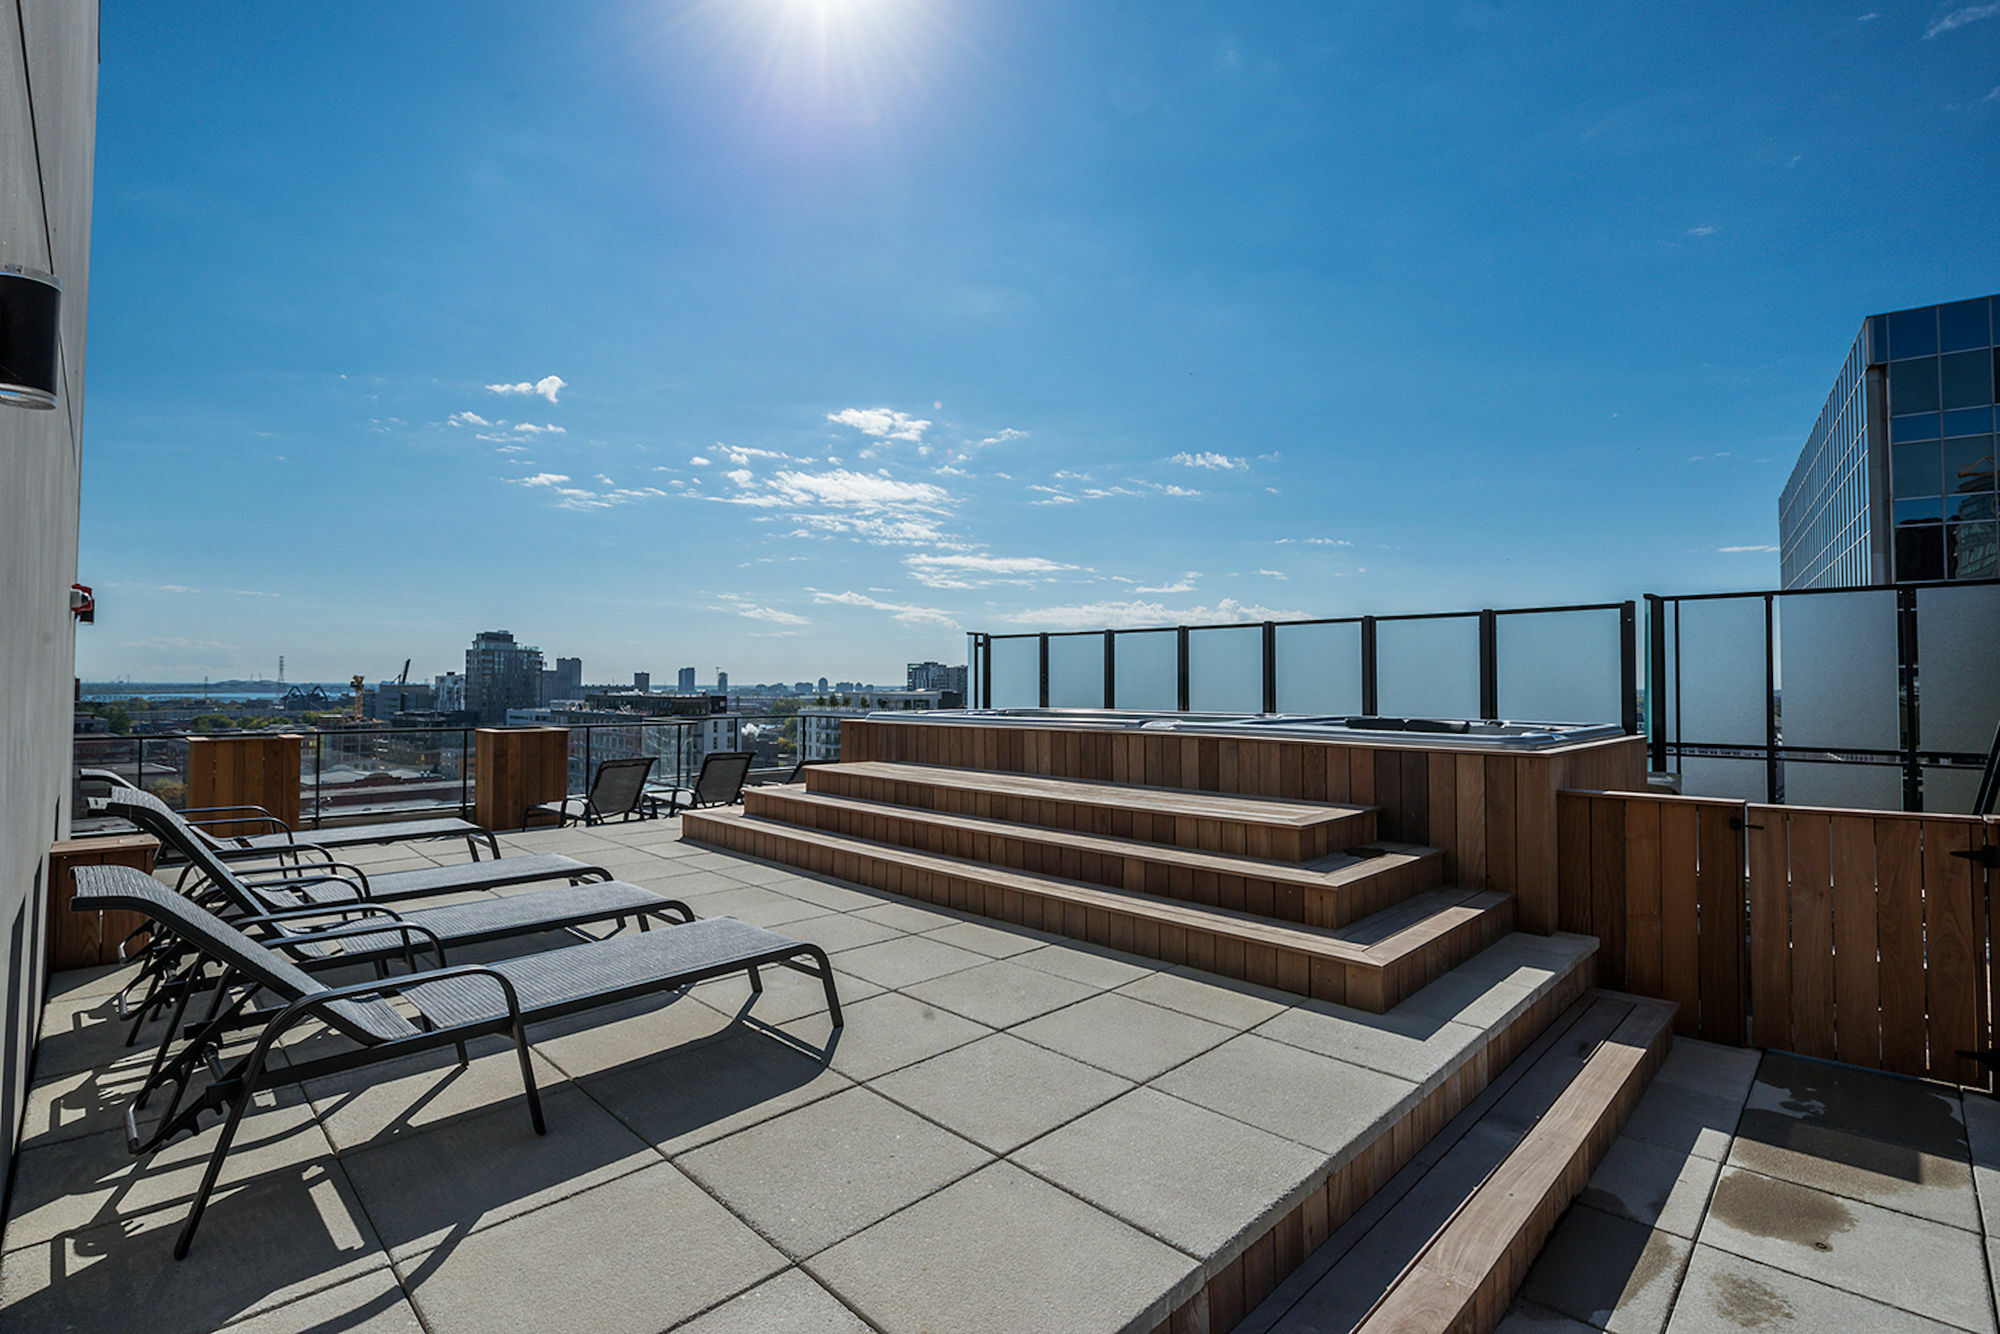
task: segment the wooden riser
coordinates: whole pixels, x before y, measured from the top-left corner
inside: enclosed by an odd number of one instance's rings
[[[720,847],[909,897],[1378,1013],[1382,1012],[1514,929],[1512,897],[1489,891],[1442,889],[1414,897],[1373,917],[1335,929],[1281,923],[1240,913],[882,845],[827,832],[773,823],[735,811],[701,811],[682,816],[683,840]]]
[[[804,780],[809,791],[912,808],[1212,852],[1298,863],[1376,840],[1376,812],[1372,807],[1277,801],[1264,798],[1024,775],[965,771],[935,766],[861,762],[808,769]]]
[[[1176,849],[1082,832],[1034,828],[978,817],[865,802],[792,788],[747,789],[744,810],[754,816],[918,851],[1324,927],[1343,926],[1442,883],[1442,856],[1438,849],[1377,844],[1379,855],[1326,857],[1309,869],[1198,850]]]
[[[1669,1049],[1673,1007],[1667,1003],[1593,991],[1568,1011],[1417,1157],[1311,1256],[1239,1328],[1241,1334],[1317,1334],[1332,1330],[1365,1334],[1486,1334],[1494,1329],[1560,1216],[1581,1192]]]

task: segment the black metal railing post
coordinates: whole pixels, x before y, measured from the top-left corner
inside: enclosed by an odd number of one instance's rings
[[[1050,648],[1049,635],[1045,632],[1038,635],[1038,707],[1046,709],[1050,704]]]
[[[1479,704],[1481,721],[1499,720],[1497,668],[1497,615],[1492,609],[1482,609],[1478,614],[1477,630],[1478,640]]]
[[[1626,735],[1639,735],[1641,730],[1638,696],[1638,680],[1636,614],[1636,604],[1629,600],[1622,603],[1619,610],[1621,668],[1620,681],[1621,722]]]
[[[1107,709],[1115,708],[1116,684],[1115,665],[1116,633],[1108,628],[1104,633],[1103,676],[1103,707]]]
[[[1176,709],[1180,712],[1187,712],[1191,709],[1190,670],[1190,634],[1188,626],[1179,626],[1177,630],[1177,700]]]
[[[316,729],[314,733],[313,760],[313,828],[317,829],[322,827],[323,813],[323,798],[322,785],[324,732]]]
[[[1918,758],[1920,744],[1918,699],[1919,655],[1916,589],[1906,586],[1896,588],[1899,674],[1899,708],[1903,778],[1903,810],[1915,812],[1924,810],[1921,769]]]
[[[1645,594],[1647,612],[1648,671],[1645,694],[1645,714],[1651,748],[1650,768],[1655,772],[1665,772],[1667,767],[1665,717],[1666,648],[1665,601],[1660,595]]]
[[[1266,620],[1262,626],[1261,645],[1262,655],[1262,712],[1267,715],[1277,713],[1276,622]]]
[[[1361,621],[1361,713],[1372,717],[1378,714],[1379,704],[1377,669],[1377,622],[1374,616],[1364,616]]]
[[[1776,684],[1775,595],[1767,592],[1764,597],[1764,633],[1767,799],[1772,805],[1782,802],[1782,775],[1778,756],[1779,730]]]
[[[983,669],[981,673],[981,693],[980,708],[992,709],[992,640],[990,635],[981,634]]]
[[[473,734],[471,729],[460,728],[461,750],[459,766],[461,771],[460,792],[461,817],[468,817],[473,809],[472,802],[471,780],[475,755],[473,744]]]

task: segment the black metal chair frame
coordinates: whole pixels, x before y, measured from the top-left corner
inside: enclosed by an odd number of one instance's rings
[[[207,1016],[184,1031],[182,1050],[169,1059],[167,1049],[186,1014],[193,988],[182,991],[165,1044],[147,1080],[125,1110],[128,1148],[135,1155],[150,1153],[183,1132],[198,1133],[201,1115],[227,1110],[221,1132],[174,1248],[175,1259],[184,1259],[242,1119],[256,1093],[443,1047],[456,1046],[461,1065],[469,1062],[468,1039],[504,1032],[516,1049],[531,1120],[537,1135],[547,1130],[527,1042],[525,1026],[740,972],[747,973],[753,993],[762,993],[761,967],[782,966],[822,979],[833,1028],[844,1025],[830,961],[821,947],[790,940],[763,952],[664,973],[524,1012],[514,981],[493,965],[457,965],[327,989],[306,976],[288,977],[289,962],[130,866],[78,867],[75,911],[124,908],[180,920],[160,923],[183,939],[197,957],[190,966],[221,970]],[[420,1015],[421,1029],[406,1037],[382,1038],[330,1009],[338,1002],[381,999],[442,980],[484,977],[499,987],[505,1013],[441,1026]],[[287,1030],[307,1018],[319,1019],[362,1045],[348,1051],[271,1068],[270,1051]],[[150,1136],[139,1133],[137,1111],[168,1080],[174,1093]],[[225,1035],[262,1027],[252,1051],[226,1067],[217,1058]],[[197,1099],[181,1107],[191,1076],[205,1068],[215,1076]],[[254,1010],[252,1000],[268,991],[282,1003]]]
[[[657,758],[641,756],[608,759],[599,763],[589,789],[585,794],[567,796],[559,802],[538,803],[527,807],[523,817],[523,828],[531,827],[536,816],[555,816],[559,828],[577,820],[590,827],[617,818],[624,820],[652,818],[656,814],[655,803],[648,793],[645,782]],[[638,775],[635,781],[625,777],[635,769]],[[599,796],[608,786],[612,788],[608,798]],[[630,790],[620,790],[628,780],[631,784]]]
[[[656,806],[665,803],[661,814],[671,816],[685,810],[734,804],[739,801],[756,755],[751,751],[718,751],[706,754],[692,786],[651,789],[650,795]],[[725,797],[709,789],[711,769],[722,769],[726,766],[740,769]]]

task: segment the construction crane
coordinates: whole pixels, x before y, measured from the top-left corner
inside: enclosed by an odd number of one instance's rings
[[[352,699],[351,710],[351,719],[357,723],[363,720],[364,714],[364,688],[365,680],[363,674],[354,674],[351,678]]]
[[[398,680],[399,693],[398,700],[398,712],[407,712],[407,695],[406,690],[408,674],[412,660],[407,657]]]

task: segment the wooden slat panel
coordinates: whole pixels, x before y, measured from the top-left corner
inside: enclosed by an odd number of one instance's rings
[[[1591,801],[1590,848],[1592,919],[1599,940],[1598,965],[1600,984],[1614,990],[1625,990],[1626,888],[1626,803],[1616,798],[1604,798]]]
[[[1830,817],[1814,812],[1798,812],[1789,817],[1787,840],[1790,878],[1789,897],[1791,944],[1791,1050],[1822,1059],[1834,1057],[1834,1020],[1833,931],[1830,862]]]
[[[1636,800],[1625,804],[1625,947],[1626,967],[1624,988],[1645,996],[1661,996],[1664,970],[1661,868],[1661,802]]]
[[[1745,1041],[1745,1001],[1743,832],[1732,827],[1741,807],[1705,804],[1697,809],[1697,891],[1701,917],[1700,950],[1701,1036],[1708,1040],[1741,1046]]]
[[[1580,793],[1563,793],[1558,798],[1558,926],[1560,930],[1591,935],[1595,928],[1592,881],[1595,870],[1591,857],[1592,811],[1596,801],[1617,799],[1595,797]]]
[[[1752,812],[1748,834],[1751,980],[1750,985],[1754,1045],[1785,1050],[1791,1047],[1790,910],[1787,853],[1787,813],[1780,807],[1755,807]]]
[[[1849,1063],[1879,1068],[1882,1058],[1879,990],[1874,822],[1864,816],[1831,817],[1829,828],[1831,893],[1834,928],[1834,1001],[1837,1059]]]
[[[1676,1032],[1693,1035],[1700,1031],[1701,997],[1700,913],[1696,869],[1698,838],[1698,807],[1684,803],[1659,803],[1661,935],[1661,996],[1679,1005],[1675,1020]]]
[[[1925,1005],[1921,839],[1919,823],[1878,819],[1873,821],[1877,871],[1877,928],[1880,951],[1879,987],[1881,1002],[1883,1068],[1903,1073],[1922,1074],[1928,1069]]]
[[[1485,884],[1488,879],[1485,814],[1485,769],[1483,757],[1475,754],[1460,754],[1455,757],[1457,826],[1456,845],[1461,881],[1473,885]]]
[[[1951,854],[1971,849],[1973,830],[1969,821],[1922,821],[1926,943],[1926,993],[1930,1073],[1935,1077],[1962,1084],[1977,1083],[1982,1073],[1976,1062],[1956,1056],[1957,1051],[1982,1049],[1988,1045],[1983,1003],[1984,994],[1975,944],[1984,939],[1984,899],[1973,862]]]

